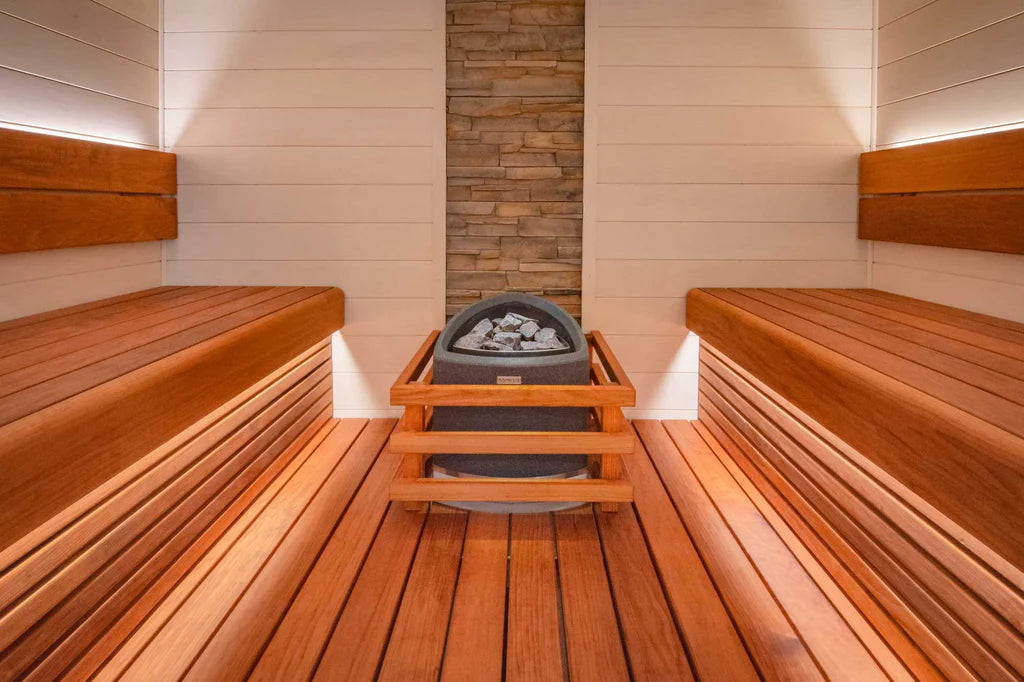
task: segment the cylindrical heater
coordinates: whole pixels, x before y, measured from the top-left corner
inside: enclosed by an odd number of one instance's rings
[[[584,385],[589,383],[589,351],[586,339],[579,325],[560,307],[539,297],[525,294],[507,293],[476,303],[455,316],[440,334],[434,351],[433,384]],[[436,431],[585,431],[588,427],[588,408],[510,407],[438,407],[434,409],[432,427]],[[475,476],[512,478],[535,477],[567,477],[585,475],[587,463],[586,455],[478,455],[440,454],[431,459],[435,476]]]

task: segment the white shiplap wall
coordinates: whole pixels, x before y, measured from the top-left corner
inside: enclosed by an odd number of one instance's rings
[[[867,246],[856,239],[857,159],[870,143],[872,92],[872,0],[690,1],[588,0],[585,160],[584,325],[604,330],[638,388],[638,404],[633,416],[694,417],[696,413],[697,340],[685,330],[684,294],[693,287],[798,286],[866,286]]]
[[[1024,0],[987,0],[967,3],[960,0],[879,0],[878,143],[881,148],[955,134],[978,133],[1024,124]],[[881,289],[1024,322],[1024,256],[878,242],[874,244],[873,286]]]
[[[0,126],[18,127],[36,132],[85,136],[106,142],[156,148],[159,143],[158,104],[159,0],[0,0]],[[161,245],[155,242],[0,255],[0,320],[7,319],[160,285],[161,281]]]
[[[165,0],[165,118],[167,147],[179,156],[179,239],[167,245],[166,284],[332,285],[346,293],[346,326],[334,340],[335,406],[339,416],[389,413],[387,389],[430,329],[443,326],[445,182],[445,14],[442,0]]]

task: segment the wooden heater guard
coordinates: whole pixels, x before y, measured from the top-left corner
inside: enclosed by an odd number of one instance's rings
[[[399,427],[390,438],[390,450],[403,456],[402,464],[391,487],[390,500],[405,502],[408,509],[423,510],[430,501],[571,502],[597,502],[603,511],[616,511],[617,503],[633,501],[633,485],[622,476],[621,456],[633,452],[634,439],[625,422],[622,407],[635,405],[635,390],[599,330],[587,335],[591,364],[589,385],[433,385],[431,359],[440,331],[432,331],[390,390],[391,404],[405,407]],[[588,454],[591,479],[435,479],[426,477],[426,465],[430,455],[443,453],[462,454]],[[434,406],[589,407],[591,415],[589,432],[476,431],[430,431]]]

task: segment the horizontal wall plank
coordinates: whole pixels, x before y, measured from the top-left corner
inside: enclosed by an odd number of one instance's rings
[[[983,2],[964,2],[960,0],[938,0],[900,19],[880,28],[878,38],[878,62],[881,66],[1001,20],[1024,10],[1019,0],[987,0]]]
[[[636,28],[605,28],[600,31],[599,66],[648,65],[672,66],[833,67],[856,68],[871,68],[871,30],[794,29],[790,28],[694,28],[665,26]]]
[[[839,287],[846,288],[862,286],[866,273],[866,264],[862,261],[765,261],[743,260],[720,261],[668,260],[616,260],[597,262],[597,296],[612,298],[657,296],[661,297],[684,296],[689,289],[705,287]]]
[[[909,196],[885,196],[865,197],[860,200],[859,225],[859,237],[865,239],[1024,254],[1024,194],[933,195],[924,194]]]
[[[630,378],[637,392],[637,405],[650,410],[696,410],[698,402],[697,395],[697,377],[695,373],[651,372],[653,373],[631,372]]]
[[[0,44],[0,65],[9,68],[155,107],[158,105],[158,70],[148,66],[5,14],[0,14],[0,35],[4,36]]]
[[[289,260],[380,261],[429,260],[432,256],[430,223],[180,223],[178,239],[166,245],[167,259],[174,260]]]
[[[881,67],[878,76],[878,103],[885,104],[974,80],[1020,67],[1024,62],[1024,13]]]
[[[429,109],[252,109],[248,110],[168,110],[165,115],[167,148],[182,146],[430,146],[433,142],[435,114]]]
[[[885,291],[935,302],[1013,321],[1024,323],[1024,286],[964,276],[953,273],[920,269],[911,264],[903,265],[876,263],[873,268],[873,282],[875,287]],[[915,247],[924,250],[932,247]]]
[[[346,296],[346,321],[344,331],[344,337],[361,336],[407,335],[417,335],[422,340],[432,329],[440,329],[444,324],[443,306],[436,305],[432,300],[423,297],[394,299],[374,298],[359,298]],[[400,368],[395,368],[396,377]]]
[[[599,106],[597,110],[597,144],[692,144],[773,145],[834,145],[867,147],[870,139],[871,108],[804,107],[800,108],[773,107],[662,106]]]
[[[355,222],[365,223],[382,222],[429,222],[432,218],[432,188],[427,185],[409,185],[263,186],[190,185],[179,188],[181,205],[180,220],[184,222]]]
[[[643,3],[632,0],[604,0],[599,6],[599,26],[697,26],[847,28],[871,29],[873,4],[868,0],[849,0],[842,2],[821,2],[817,0],[790,0],[786,2],[765,2],[761,0],[736,0],[726,3],[715,0],[694,0],[684,3],[673,0],[647,0]]]
[[[161,263],[158,259],[150,263],[53,276],[40,280],[21,281],[0,286],[0,320],[7,320],[149,288],[161,282]]]
[[[878,107],[878,145],[884,145],[945,135],[954,132],[971,131],[1024,122],[1024,67],[1013,71],[902,101]]]
[[[42,280],[86,272],[119,268],[161,261],[161,244],[154,242],[139,242],[109,245],[89,246],[66,250],[36,251],[11,254],[0,254],[0,285]]]
[[[716,260],[866,260],[866,243],[858,240],[856,223],[797,223],[661,222],[597,222],[595,237],[595,258],[602,259],[686,260],[691,259]]]
[[[1024,285],[1024,270],[1021,266],[1021,259],[1019,255],[885,242],[878,242],[873,249],[876,262],[899,265],[909,265],[920,269],[944,272],[969,277]]]
[[[427,69],[375,69],[309,70],[294,69],[288,70],[175,71],[164,72],[165,106],[169,109],[348,107],[431,107],[434,99],[433,84]]]
[[[336,334],[332,335],[332,360],[334,373],[394,373],[397,368],[404,367],[423,342],[425,334],[364,336],[357,336]]]
[[[605,67],[598,72],[596,101],[604,105],[725,105],[866,107],[871,105],[871,69],[861,69],[710,67],[638,66],[634,67]]]
[[[860,193],[865,194],[881,194],[943,191],[1024,188],[1024,129],[1020,129],[865,153],[860,157]]]
[[[432,32],[399,30],[393,31],[273,31],[165,33],[165,70],[170,71],[181,70],[355,68],[380,68],[385,69],[422,68],[429,63],[433,50],[438,48],[436,37]]]
[[[0,237],[0,254],[103,244],[174,239],[177,234],[176,200],[172,197],[78,193],[40,192],[5,190],[0,192],[0,225],[4,225]]]
[[[0,188],[77,190],[88,191],[172,194],[176,192],[175,155],[167,153],[0,128]]]
[[[178,156],[178,179],[180,184],[221,184],[225,185],[258,184],[402,184],[431,183],[436,172],[432,149],[427,147],[193,147],[182,149]]]
[[[359,0],[307,0],[301,3],[288,3],[277,0],[244,0],[228,3],[211,3],[207,0],[175,0],[165,8],[165,32],[268,30],[377,30],[384,29],[429,30],[441,19],[434,14],[438,7],[422,0],[386,0],[370,3]]]
[[[414,297],[423,292],[423,283],[431,276],[431,262],[427,261],[266,261],[244,260],[225,261],[215,260],[168,260],[166,265],[167,280],[174,282],[203,282],[210,285],[239,285],[272,286],[284,284],[291,286],[337,286],[349,296],[369,299]]]
[[[880,26],[884,26],[937,0],[885,0],[884,2],[880,2],[878,8],[878,22]]]
[[[0,97],[0,122],[21,123],[29,122],[34,127],[93,136],[107,139],[152,146],[158,146],[157,121],[158,113],[156,108],[6,69],[0,67],[0,92],[19,94],[15,97]]]
[[[856,202],[857,186],[851,185],[642,185],[605,184],[595,201],[598,214],[605,221],[713,221],[736,222],[770,221],[775,222],[851,222],[856,220],[857,210]]]
[[[0,0],[0,12],[31,22],[154,68],[158,66],[158,43],[156,31],[91,0]]]
[[[684,323],[685,317],[685,308],[684,291],[670,297],[595,298],[593,310],[588,311],[591,327],[601,330],[605,335],[635,335],[684,336],[688,333]]]
[[[384,373],[361,372],[357,373],[343,373],[337,372],[333,374],[333,397],[335,410],[347,411],[366,415],[366,411],[397,409],[391,408],[389,394],[391,386],[400,374],[396,371]]]
[[[156,0],[94,0],[118,13],[156,30],[159,26],[160,3]]]
[[[720,183],[855,184],[858,180],[857,162],[861,147],[830,147],[733,145],[598,145],[597,183]]]
[[[696,373],[698,369],[699,338],[691,334],[677,336],[635,335],[606,335],[607,341],[627,373],[655,373],[662,372],[685,373]]]

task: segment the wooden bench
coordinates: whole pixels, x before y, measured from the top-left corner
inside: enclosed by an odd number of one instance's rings
[[[107,647],[125,637],[138,622],[255,501],[293,472],[333,430],[329,335],[343,324],[343,296],[337,289],[302,287],[162,287],[0,324],[0,628],[0,678],[52,679],[101,640]]]
[[[785,532],[799,537],[809,555],[837,582],[898,655],[917,660],[910,668],[953,679],[1012,680],[1024,675],[1024,383],[1024,325],[872,290],[709,289],[691,291],[687,297],[687,326],[701,337],[700,420],[695,428],[725,456],[736,480],[750,487],[749,496],[762,498]],[[687,460],[703,447],[679,425],[667,426]]]

